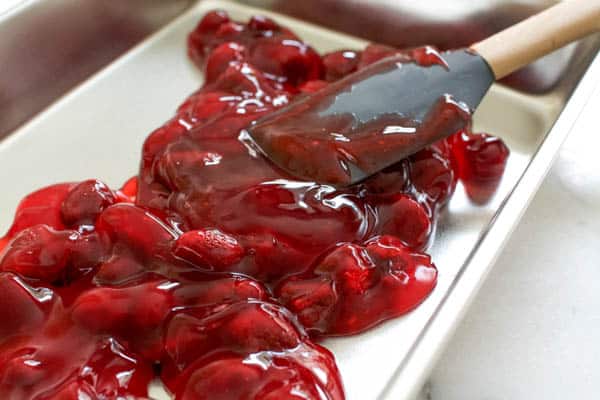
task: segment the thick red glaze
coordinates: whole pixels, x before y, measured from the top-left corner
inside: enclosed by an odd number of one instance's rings
[[[148,383],[154,378],[150,364],[141,362],[115,339],[109,336],[91,335],[72,322],[69,312],[58,295],[49,288],[35,288],[28,285],[20,278],[10,273],[2,272],[0,276],[0,287],[2,295],[2,305],[0,313],[3,322],[0,337],[0,398],[8,400],[33,399],[37,400],[64,399],[99,398],[114,399],[126,396],[146,396]],[[94,317],[102,320],[102,312]]]
[[[415,79],[427,79],[428,74],[443,74],[446,80],[449,68],[443,56],[430,47],[396,54],[364,66],[345,78],[332,83],[297,101],[283,110],[258,121],[247,129],[249,138],[280,167],[299,178],[340,186],[348,186],[358,182],[437,141],[447,137],[468,125],[471,120],[471,113],[467,106],[439,88],[431,88],[430,95],[420,98],[413,92],[416,88],[410,88],[404,96],[392,97],[395,101],[391,101],[388,91],[394,94],[402,93],[403,86]],[[337,57],[330,61],[340,61],[343,67],[348,61]],[[401,108],[420,107],[417,112]],[[465,53],[465,57],[473,57]]]
[[[481,202],[490,197],[501,177],[508,152],[499,139],[462,132],[390,167],[359,185],[343,189],[293,179],[238,139],[241,130],[251,122],[301,96],[309,96],[346,75],[392,53],[394,49],[372,45],[363,52],[344,51],[321,57],[289,30],[266,18],[256,17],[246,24],[234,22],[223,12],[209,13],[189,36],[190,57],[207,71],[207,82],[178,108],[176,116],[151,134],[144,145],[140,173],[117,191],[96,180],[48,186],[25,197],[19,206],[12,226],[0,244],[0,398],[10,400],[143,399],[160,363],[160,377],[177,399],[270,400],[293,399],[340,400],[345,397],[333,355],[310,339],[317,337],[355,333],[411,310],[424,300],[435,286],[437,271],[424,251],[430,241],[439,209],[447,202],[460,178],[475,201]]]
[[[231,385],[237,378],[235,367],[247,368],[251,380],[238,395],[256,399],[291,398],[299,390],[314,399],[343,399],[343,391],[333,356],[326,350],[312,343],[289,311],[273,303],[267,288],[258,282],[240,275],[201,272],[231,263],[244,250],[231,238],[214,230],[191,231],[181,235],[159,218],[124,200],[123,191],[112,192],[99,181],[86,181],[79,184],[56,185],[32,194],[25,199],[14,225],[25,227],[11,236],[0,260],[0,285],[3,295],[0,305],[0,316],[5,323],[0,331],[0,396],[7,399],[78,399],[85,395],[92,399],[116,399],[120,396],[146,397],[147,384],[153,379],[152,364],[161,361],[166,370],[171,366],[170,357],[184,357],[195,366],[173,374],[179,383],[172,388],[177,398],[195,398],[201,395],[197,388],[221,391],[223,382]],[[173,323],[183,318],[180,313],[199,315],[200,310],[212,310],[214,321],[226,316],[237,322],[207,336],[221,341],[220,354],[209,359],[199,346],[176,354],[169,351],[173,346],[185,346],[185,340],[171,340]],[[214,365],[230,365],[232,375],[224,380],[210,372]],[[40,220],[34,209],[44,206],[49,216],[61,215],[59,219]],[[276,329],[285,326],[290,338],[276,339]],[[266,363],[264,367],[247,365],[256,357]],[[110,205],[96,199],[121,199]],[[60,195],[63,202],[46,203]],[[238,363],[231,359],[231,351],[236,351]],[[260,348],[247,347],[251,343],[261,343]],[[271,391],[270,386],[279,382],[279,388]],[[238,335],[226,337],[225,332]]]
[[[192,308],[185,312],[176,314],[168,323],[165,336],[166,357],[163,361],[163,382],[182,399],[236,398],[245,399],[295,399],[300,398],[325,400],[343,398],[342,386],[331,354],[325,349],[309,341],[307,336],[289,311],[280,306],[260,301],[250,301],[223,306]],[[303,393],[305,397],[298,397]]]
[[[495,192],[504,172],[509,151],[505,144],[498,138],[485,134],[475,134],[462,131],[451,138],[454,159],[456,164],[459,177],[464,184],[466,192],[470,199],[476,203],[482,204],[488,201]]]
[[[411,251],[399,240],[392,236],[382,236],[371,239],[363,245],[343,244],[339,246],[313,267],[309,273],[288,278],[277,288],[276,293],[281,302],[293,312],[297,314],[300,321],[311,334],[341,335],[360,332],[376,324],[383,319],[392,318],[407,312],[418,305],[431,291],[435,285],[437,272],[431,261],[429,256]]]
[[[321,57],[309,46],[288,29],[279,25],[271,19],[260,16],[253,16],[247,24],[231,21],[226,13],[221,11],[216,11],[205,16],[188,38],[188,51],[190,56],[200,68],[206,67],[207,81],[211,81],[219,76],[224,70],[229,62],[244,59],[263,72],[266,78],[294,87],[308,80],[320,78],[323,73],[323,63]]]
[[[324,55],[323,58],[323,62],[325,66],[326,73],[325,74],[325,80],[329,82],[334,82],[356,71],[358,68],[359,63],[361,59],[361,53],[353,50],[340,50]]]

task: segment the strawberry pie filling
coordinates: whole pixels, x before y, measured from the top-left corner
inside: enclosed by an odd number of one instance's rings
[[[317,343],[322,337],[355,334],[416,308],[434,289],[438,271],[425,251],[431,242],[437,218],[460,180],[474,203],[486,203],[495,192],[504,170],[509,151],[499,138],[463,130],[357,184],[343,189],[293,178],[247,145],[240,133],[251,122],[389,55],[405,56],[408,63],[429,52],[397,50],[374,44],[361,51],[343,50],[321,56],[291,31],[266,17],[254,17],[246,23],[235,22],[220,10],[207,14],[188,37],[188,56],[205,72],[205,84],[180,105],[173,118],[151,133],[144,144],[139,174],[117,191],[97,180],[52,185],[25,196],[18,208],[12,225],[0,244],[0,399],[142,399],[148,397],[148,383],[159,377],[176,399],[302,399],[341,400],[345,395],[333,355]]]

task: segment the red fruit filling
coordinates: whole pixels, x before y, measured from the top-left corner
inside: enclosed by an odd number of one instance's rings
[[[64,223],[69,226],[89,225],[93,224],[102,211],[116,202],[116,195],[103,183],[97,180],[88,180],[77,185],[69,191],[68,195],[63,201],[61,207],[61,216]]]
[[[154,377],[153,364],[160,362],[161,378],[177,399],[301,399],[339,400],[345,397],[332,353],[312,342],[310,337],[353,334],[411,310],[424,300],[435,285],[437,272],[429,257],[422,252],[430,241],[439,210],[452,194],[458,177],[475,203],[488,200],[499,183],[509,152],[498,138],[463,131],[390,167],[358,185],[342,189],[294,179],[249,147],[239,132],[250,123],[301,96],[309,96],[336,80],[390,55],[427,64],[437,60],[428,50],[403,51],[372,44],[364,52],[345,50],[320,56],[288,29],[265,17],[254,17],[246,24],[231,21],[227,14],[219,10],[206,15],[188,38],[188,54],[206,72],[206,83],[179,107],[175,117],[149,135],[144,145],[139,175],[114,192],[98,179],[50,186],[26,196],[18,207],[13,224],[0,245],[0,399],[114,399],[147,397],[147,385]]]
[[[13,223],[5,237],[6,238],[11,238],[19,232],[29,227],[40,224],[44,224],[55,229],[61,229],[65,228],[65,224],[62,218],[61,211],[62,203],[74,185],[75,184],[66,183],[49,186],[36,191],[26,196],[20,203],[17,208]]]
[[[494,195],[505,170],[506,163],[509,153],[508,149],[501,139],[485,134],[475,134],[463,131],[456,134],[450,138],[452,146],[452,152],[456,165],[458,176],[461,181],[464,185],[467,194],[473,202],[481,204],[487,202]]]
[[[325,68],[325,78],[329,83],[340,79],[354,72],[358,69],[358,65],[361,59],[361,53],[353,50],[342,50],[329,53],[323,56],[323,61]]]
[[[0,286],[3,295],[0,313],[3,323],[0,333],[0,399],[32,399],[36,400],[65,399],[116,399],[128,396],[146,396],[148,383],[153,379],[152,366],[137,359],[136,355],[125,348],[114,338],[89,334],[73,323],[59,295],[48,287],[31,287],[11,273],[0,273]],[[102,312],[94,317],[102,320]]]
[[[244,59],[258,68],[270,79],[287,84],[293,87],[311,79],[319,78],[323,72],[323,63],[321,57],[312,48],[302,41],[292,32],[269,18],[260,16],[252,17],[247,24],[241,24],[230,20],[226,13],[219,11],[214,11],[205,16],[188,38],[188,51],[192,59],[202,68],[206,65],[208,81],[216,77],[218,72],[224,70],[226,65],[237,59]],[[226,42],[236,43],[235,48],[225,48],[220,45]]]
[[[179,399],[297,399],[300,392],[305,394],[303,398],[325,400],[343,398],[343,391],[332,354],[322,347],[311,342],[290,312],[281,306],[258,301],[232,303],[226,306],[193,308],[173,316],[166,329],[163,380]]]
[[[215,229],[206,229],[189,231],[180,236],[177,241],[174,250],[175,255],[181,258],[186,259],[198,265],[210,270],[224,270],[240,261],[244,254],[244,248],[238,243],[236,239]]]
[[[380,236],[367,241],[364,245],[348,244],[341,244],[313,267],[309,273],[291,277],[285,280],[276,290],[277,297],[285,306],[298,315],[300,321],[309,333],[320,335],[340,335],[360,332],[384,320],[403,314],[420,304],[436,284],[437,271],[429,256],[413,251],[393,236]]]

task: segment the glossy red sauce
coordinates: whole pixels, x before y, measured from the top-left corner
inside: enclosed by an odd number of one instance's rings
[[[451,195],[459,178],[477,203],[490,199],[501,177],[509,150],[500,141],[487,135],[461,132],[418,153],[357,185],[343,189],[294,179],[248,147],[238,137],[245,125],[301,96],[308,95],[396,50],[371,45],[363,52],[346,51],[320,56],[290,31],[268,19],[255,16],[247,25],[231,21],[223,12],[208,13],[189,37],[189,55],[206,72],[207,82],[180,106],[174,118],[151,134],[144,145],[139,176],[115,191],[96,180],[50,186],[28,195],[19,205],[12,227],[0,241],[0,399],[14,400],[146,398],[148,383],[158,375],[177,399],[344,399],[343,388],[333,355],[313,340],[326,336],[354,334],[407,312],[422,302],[435,286],[437,270],[424,251],[430,241],[439,211]]]
[[[357,68],[351,75],[323,87],[310,96],[297,100],[293,105],[259,120],[245,130],[244,137],[248,143],[268,155],[270,160],[299,179],[316,181],[341,187],[355,184],[433,143],[449,136],[469,125],[471,120],[471,113],[468,106],[440,88],[423,89],[417,86],[408,88],[417,78],[425,82],[428,75],[444,74],[446,81],[451,68],[442,54],[429,47],[409,51],[388,53],[389,57],[359,69],[355,53],[349,52],[334,53],[328,65],[337,63],[348,64],[350,70]],[[340,76],[345,69],[341,68],[330,75]],[[347,58],[350,53],[355,58]]]

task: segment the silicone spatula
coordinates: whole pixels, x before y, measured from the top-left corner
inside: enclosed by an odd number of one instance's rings
[[[242,138],[255,145],[276,164],[293,175],[302,179],[340,186],[354,184],[416,152],[434,142],[454,133],[469,124],[471,114],[477,107],[493,82],[564,45],[600,30],[600,0],[566,0],[509,28],[467,48],[440,53],[431,48],[410,51],[382,60],[340,80],[309,96],[305,96],[272,114],[257,121],[242,133]]]

